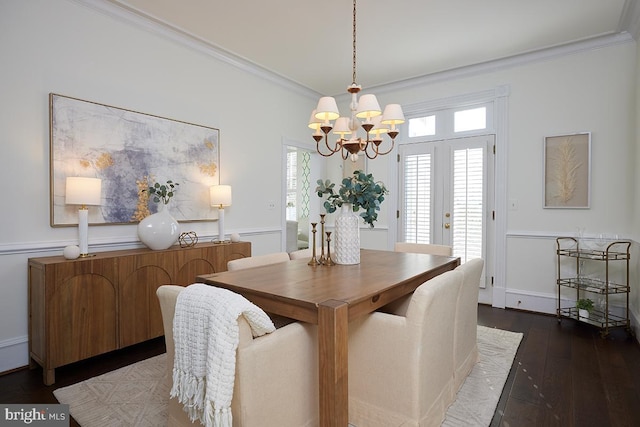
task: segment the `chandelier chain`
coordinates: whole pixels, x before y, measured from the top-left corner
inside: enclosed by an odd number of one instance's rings
[[[353,48],[353,62],[352,67],[353,69],[352,74],[353,82],[352,80],[353,85],[356,85],[356,30],[356,0],[354,0],[353,3],[353,34],[352,32],[353,40],[352,46]]]

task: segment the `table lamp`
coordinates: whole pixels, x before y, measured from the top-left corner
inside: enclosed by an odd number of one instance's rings
[[[210,200],[211,206],[218,206],[218,223],[219,235],[218,240],[213,242],[220,243],[224,243],[224,206],[231,206],[232,198],[231,187],[228,185],[216,185],[210,187]]]
[[[65,203],[68,205],[80,205],[78,212],[78,225],[79,241],[80,257],[86,257],[90,256],[88,253],[88,210],[87,206],[92,205],[100,205],[101,199],[101,179],[82,177],[66,177],[66,184]]]

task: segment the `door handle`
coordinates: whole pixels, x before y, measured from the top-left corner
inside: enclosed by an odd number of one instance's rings
[[[445,229],[449,229],[450,227],[450,223],[445,223],[444,226]]]

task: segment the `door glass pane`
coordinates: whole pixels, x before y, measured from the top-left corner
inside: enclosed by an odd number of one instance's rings
[[[287,186],[286,195],[286,219],[288,220],[297,221],[297,212],[296,208],[298,184],[297,181],[297,151],[294,150],[287,153],[286,185]]]
[[[436,127],[435,115],[429,116],[409,119],[408,131],[409,137],[416,137],[432,135],[436,135]]]
[[[430,229],[431,227],[431,154],[420,154],[416,155],[408,155],[404,157],[404,207],[403,211],[404,229],[404,241],[416,243],[431,243]]]
[[[483,148],[471,148],[467,149],[454,149],[453,204],[452,239],[454,256],[460,257],[462,263],[474,258],[482,257],[483,239],[484,226],[483,221],[484,186],[483,181],[484,171]]]
[[[482,129],[486,129],[486,107],[483,107],[458,111],[454,112],[454,132],[461,132]]]

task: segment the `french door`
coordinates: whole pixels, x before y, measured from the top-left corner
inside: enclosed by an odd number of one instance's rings
[[[479,286],[486,289],[486,281],[493,251],[493,216],[494,196],[493,192],[494,135],[468,137],[400,145],[399,183],[400,187],[398,240],[407,242],[440,244],[452,246],[454,256],[460,257],[462,263],[473,258],[482,257],[485,261],[485,272]]]

